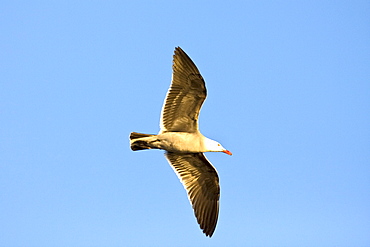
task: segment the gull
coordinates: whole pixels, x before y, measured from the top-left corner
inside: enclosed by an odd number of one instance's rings
[[[196,66],[190,58],[180,47],[176,47],[174,52],[172,81],[163,105],[160,122],[160,131],[157,135],[153,134],[145,134],[134,132],[130,133],[130,143],[132,151],[151,149],[161,149],[166,151],[165,156],[182,183],[187,192],[189,200],[194,210],[195,216],[200,227],[205,235],[211,237],[215,230],[218,218],[220,193],[219,178],[216,170],[208,160],[203,153],[206,152],[222,152],[232,156],[232,153],[226,149],[219,143],[204,136],[200,132],[198,128],[198,119],[200,110],[203,103],[206,98],[206,89],[204,80]]]

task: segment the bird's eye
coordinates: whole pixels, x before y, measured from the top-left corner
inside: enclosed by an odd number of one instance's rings
[[[218,146],[221,146],[219,143]]]

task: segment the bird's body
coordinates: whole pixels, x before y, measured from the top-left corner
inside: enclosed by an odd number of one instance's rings
[[[194,63],[180,47],[176,47],[174,57],[172,82],[166,97],[162,110],[160,125],[161,129],[158,135],[144,134],[133,132],[130,135],[131,150],[135,151],[149,149],[161,149],[166,150],[165,154],[167,159],[186,189],[200,227],[207,236],[212,236],[215,229],[218,217],[220,188],[219,187],[219,179],[215,169],[203,154],[205,152],[222,152],[231,155],[231,152],[222,147],[220,143],[205,137],[201,134],[198,128],[198,118],[201,107],[206,97],[206,90],[205,83],[200,73]]]
[[[212,152],[208,146],[210,146],[210,142],[214,144],[214,148],[218,150],[223,152],[225,150],[220,146],[218,146],[218,143],[210,139],[205,137],[199,132],[194,133],[182,132],[164,132],[157,135],[152,135],[145,137],[141,137],[139,142],[134,140],[132,146],[134,150],[136,145],[140,144],[140,141],[145,141],[147,147],[142,149],[162,149],[170,152],[181,153],[189,153],[208,152]],[[139,134],[134,132],[133,132],[132,135]]]

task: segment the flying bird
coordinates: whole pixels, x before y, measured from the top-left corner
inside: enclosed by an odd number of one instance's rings
[[[204,80],[196,66],[190,58],[180,47],[176,47],[174,52],[172,81],[162,108],[160,124],[160,131],[157,135],[153,134],[145,134],[134,132],[130,133],[130,144],[133,151],[149,149],[162,149],[166,151],[165,156],[173,169],[178,176],[187,192],[189,200],[194,210],[195,215],[200,227],[205,235],[211,237],[215,230],[218,218],[220,190],[218,174],[216,170],[208,160],[203,153],[206,152],[223,152],[229,155],[233,155],[219,143],[204,136],[200,132],[198,126],[198,119],[200,110],[203,103],[206,98],[206,89]]]

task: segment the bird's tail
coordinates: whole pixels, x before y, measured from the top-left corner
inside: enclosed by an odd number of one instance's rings
[[[146,134],[134,132],[131,132],[130,135],[130,139],[131,149],[134,151],[149,149],[150,149],[154,148],[148,144],[154,139],[149,137],[154,137],[157,135],[150,134]]]

